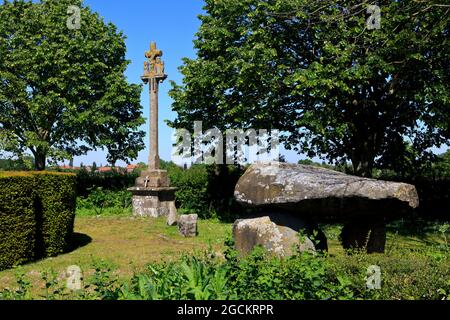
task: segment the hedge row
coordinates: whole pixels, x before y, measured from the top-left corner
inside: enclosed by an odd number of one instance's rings
[[[65,251],[68,247],[73,231],[75,213],[76,195],[75,187],[76,181],[75,175],[71,174],[40,172],[9,172],[0,174],[0,270],[41,258],[45,257],[54,256]]]

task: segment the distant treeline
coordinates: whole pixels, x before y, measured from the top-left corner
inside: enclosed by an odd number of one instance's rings
[[[168,171],[173,185],[179,188],[177,192],[177,205],[188,211],[196,212],[201,216],[220,216],[227,211],[226,216],[230,215],[230,211],[236,210],[236,204],[233,198],[234,187],[240,176],[245,172],[243,168],[233,168],[229,166],[215,166],[199,165],[186,170],[171,163],[162,161],[161,166]],[[392,172],[385,172],[381,171],[376,174],[376,179],[409,183],[415,185],[419,195],[420,205],[416,213],[425,218],[437,218],[450,219],[450,173],[446,176],[444,170],[439,170],[438,175],[434,169],[433,174],[416,177],[401,177]],[[136,179],[139,175],[141,169],[137,169],[131,173],[118,171],[102,172],[94,172],[82,168],[81,170],[62,170],[75,172],[77,176],[76,192],[78,196],[87,197],[91,192],[99,189],[115,191],[124,190],[134,185]],[[16,160],[6,160],[0,159],[0,170],[24,170],[28,167]],[[335,167],[330,165],[317,163],[309,160],[301,160],[299,163],[324,167],[345,172],[345,167]]]

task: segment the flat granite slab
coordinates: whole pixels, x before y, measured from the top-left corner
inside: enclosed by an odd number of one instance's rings
[[[377,180],[348,175],[343,173],[319,167],[275,162],[259,162],[250,166],[237,183],[234,194],[237,201],[245,206],[262,208],[267,207],[282,209],[307,217],[314,217],[316,221],[325,218],[332,220],[339,220],[348,218],[373,216],[384,217],[393,217],[408,209],[417,208],[419,204],[419,198],[415,187],[409,184]]]

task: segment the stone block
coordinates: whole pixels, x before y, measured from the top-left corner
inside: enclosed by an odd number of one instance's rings
[[[185,237],[193,237],[197,236],[197,229],[198,215],[196,214],[192,214],[188,215],[183,215],[179,216],[178,221],[178,226],[180,234]]]
[[[310,239],[306,237],[303,238],[303,242],[301,242],[298,232],[295,231],[288,227],[283,226],[279,226],[272,222],[268,216],[252,219],[237,220],[233,226],[233,234],[236,249],[240,254],[245,255],[249,254],[255,246],[259,245],[265,248],[270,252],[281,257],[288,256],[293,254],[293,248],[297,247],[299,251],[315,251],[314,245]]]

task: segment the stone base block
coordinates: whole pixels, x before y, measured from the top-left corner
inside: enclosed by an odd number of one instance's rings
[[[140,175],[136,180],[135,186],[141,188],[166,188],[170,186],[170,179],[169,179],[167,171],[163,170],[145,170],[147,171],[142,171]]]
[[[155,217],[165,216],[176,217],[177,211],[175,204],[175,192],[177,188],[166,187],[154,188],[133,187],[128,189],[132,194],[133,214],[134,216],[149,217]]]

